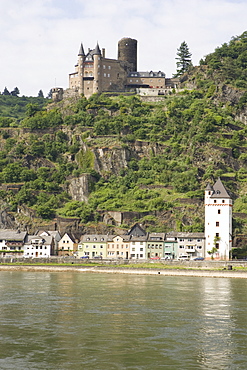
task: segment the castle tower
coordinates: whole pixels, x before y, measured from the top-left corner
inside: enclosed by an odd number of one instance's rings
[[[85,54],[84,49],[82,43],[81,43],[78,55],[78,67],[79,85],[79,92],[81,95],[84,91],[84,82],[83,78],[84,74],[84,68]]]
[[[207,185],[205,192],[205,230],[206,248],[205,255],[206,259],[210,259],[212,255],[211,252],[214,247],[218,250],[213,255],[214,259],[229,260],[230,256],[230,252],[232,248],[232,200],[229,195],[227,191],[219,178],[213,186]]]
[[[100,71],[99,69],[101,57],[101,51],[99,47],[98,42],[96,46],[96,47],[93,53],[94,67],[94,74],[93,89],[93,93],[100,93],[101,91],[101,87],[99,82],[100,76]]]
[[[122,38],[118,43],[118,60],[119,60],[130,63],[132,65],[131,70],[132,71],[137,71],[137,40],[129,38]]]

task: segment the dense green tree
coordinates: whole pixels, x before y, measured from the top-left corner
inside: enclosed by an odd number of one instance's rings
[[[189,48],[186,42],[184,41],[183,41],[180,46],[177,50],[177,54],[176,61],[177,59],[176,65],[177,63],[177,68],[176,77],[178,77],[185,73],[189,68],[191,65],[192,67],[192,62],[191,58],[192,54],[190,53]]]

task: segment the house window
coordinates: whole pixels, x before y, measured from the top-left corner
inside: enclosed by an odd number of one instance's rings
[[[219,223],[220,222],[216,221],[216,227],[219,227]]]
[[[221,210],[219,208],[218,210],[218,214],[221,214]]]

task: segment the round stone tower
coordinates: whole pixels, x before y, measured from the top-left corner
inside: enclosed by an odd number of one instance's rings
[[[129,63],[132,64],[131,72],[132,71],[137,71],[137,40],[129,38],[122,38],[118,43],[118,60],[124,61]]]

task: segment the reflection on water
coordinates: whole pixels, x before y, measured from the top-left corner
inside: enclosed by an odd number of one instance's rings
[[[0,310],[1,314],[0,331],[0,369],[90,369],[99,370],[146,369],[246,369],[247,357],[247,334],[246,293],[247,281],[239,279],[202,278],[153,276],[97,274],[70,272],[62,273],[0,272]]]

